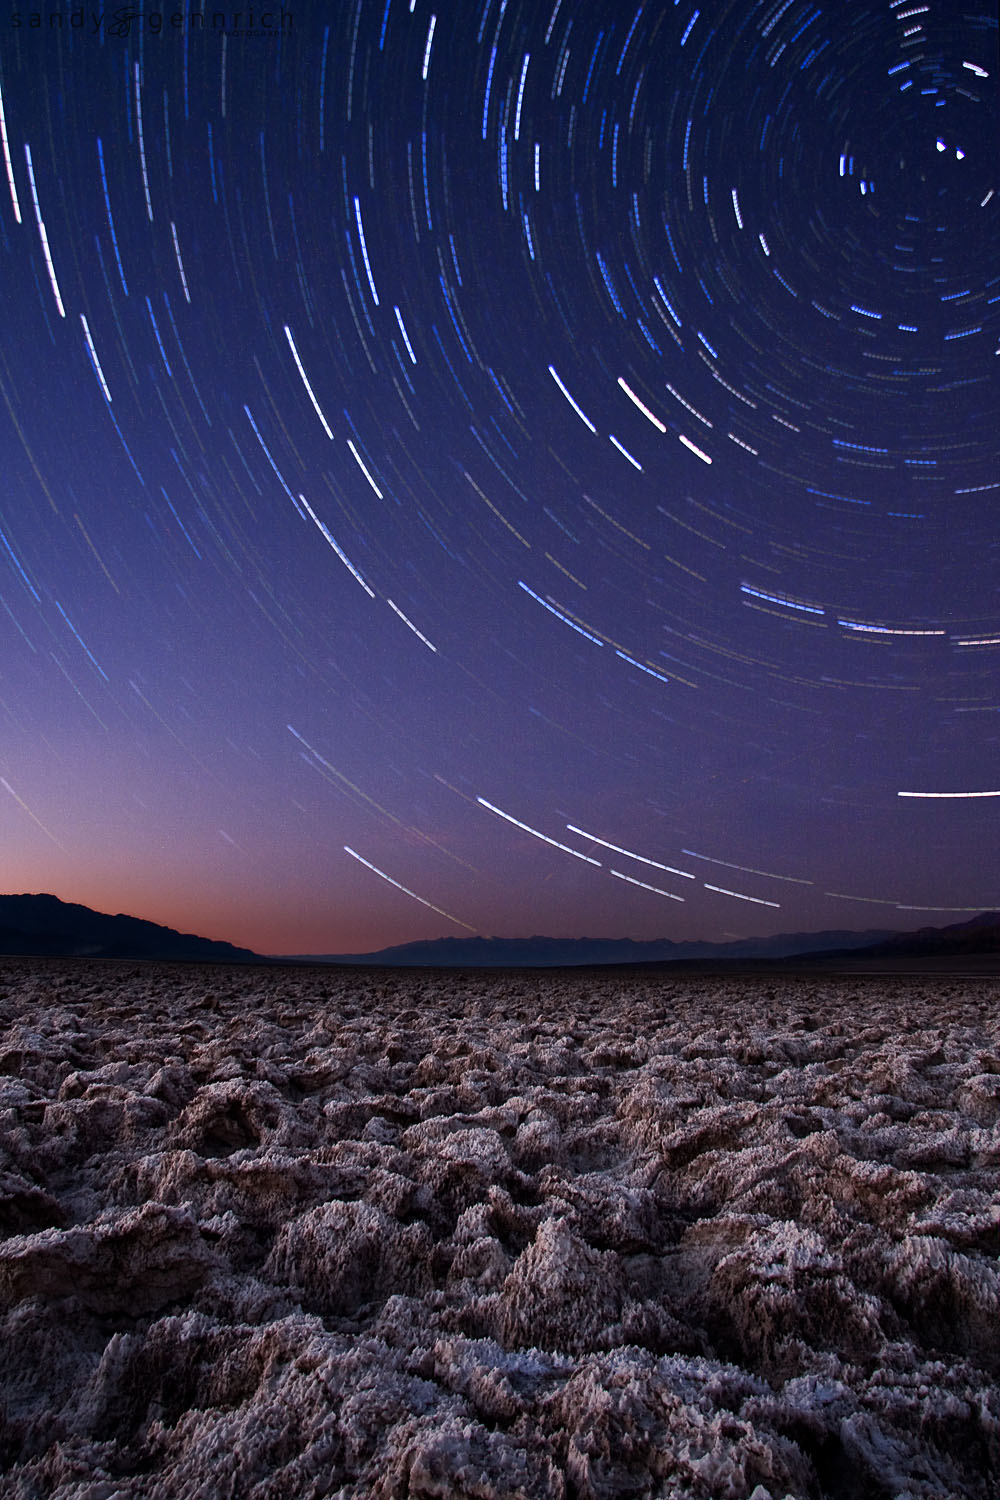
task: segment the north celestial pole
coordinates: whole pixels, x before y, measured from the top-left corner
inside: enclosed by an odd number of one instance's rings
[[[996,8],[947,4],[649,3],[358,0],[255,12],[55,7],[0,17],[0,296],[0,887],[42,891],[274,952],[359,951],[415,938],[472,933],[708,938],[803,929],[940,925],[1000,904],[1000,443],[1000,211]]]

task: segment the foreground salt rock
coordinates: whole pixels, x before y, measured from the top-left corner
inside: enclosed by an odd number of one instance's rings
[[[15,1500],[400,1499],[407,1497],[724,1500],[996,1500],[1000,1451],[1000,983],[951,979],[712,980],[617,972],[496,974],[254,969],[6,959],[0,969],[0,1493]]]

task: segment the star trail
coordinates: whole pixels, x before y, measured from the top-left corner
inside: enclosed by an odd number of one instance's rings
[[[347,0],[258,10],[24,8],[0,16],[0,454],[0,860],[5,891],[38,890],[275,953],[356,951],[458,933],[714,938],[829,927],[916,926],[1000,906],[1000,210],[995,6],[759,0],[609,4],[607,0]]]

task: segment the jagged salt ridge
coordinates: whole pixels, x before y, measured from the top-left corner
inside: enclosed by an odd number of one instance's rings
[[[830,1500],[994,1500],[1000,1464],[1000,1037],[1000,984],[949,980],[725,980],[606,976],[285,971],[0,960],[0,1464],[11,1500],[380,1497],[638,1497]]]

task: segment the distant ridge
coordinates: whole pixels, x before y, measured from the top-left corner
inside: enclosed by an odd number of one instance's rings
[[[1000,954],[1000,911],[983,912],[965,922],[908,932],[881,930],[792,933],[724,942],[614,939],[451,937],[414,942],[359,954],[265,956],[243,947],[190,934],[125,914],[110,915],[46,894],[0,895],[0,955],[194,961],[221,963],[313,964],[437,968],[523,968],[772,962],[788,959],[820,965],[845,962],[978,958]]]
[[[64,902],[50,894],[0,895],[0,955],[61,957],[65,956],[159,960],[196,960],[216,962],[264,962],[257,953],[231,944],[182,933],[168,927],[123,914],[108,915],[79,904]]]
[[[407,943],[364,954],[301,956],[300,962],[418,967],[551,967],[658,963],[688,960],[778,959],[805,953],[851,950],[898,936],[892,929],[857,931],[836,930],[786,934],[721,943],[698,941],[676,942],[665,939],[642,941],[627,939],[568,939],[534,936],[529,938],[451,937]]]
[[[1000,953],[1000,911],[983,912],[965,922],[953,924],[941,928],[925,927],[906,933],[896,933],[872,944],[847,951],[837,950],[839,958],[856,957],[872,958],[957,956]],[[810,958],[822,956],[817,951],[809,954]]]

